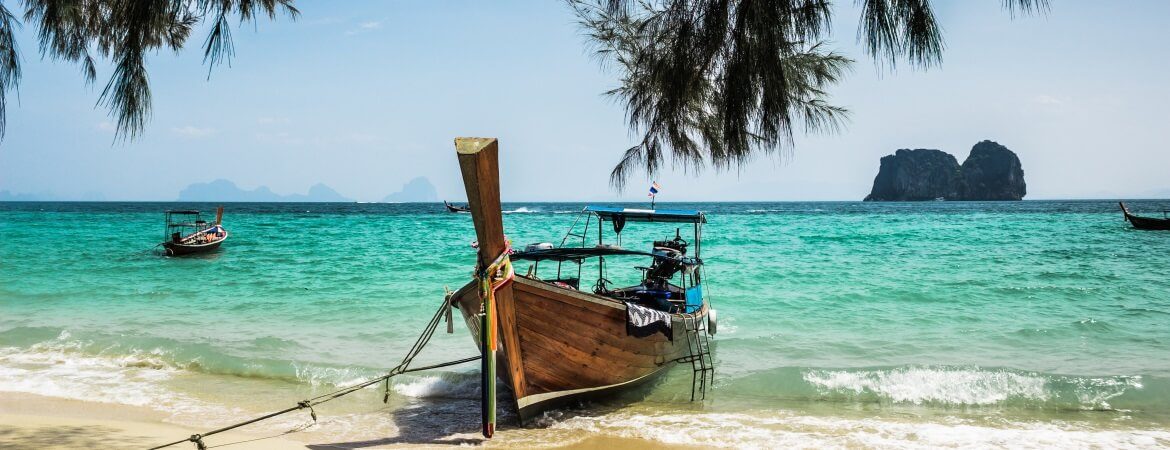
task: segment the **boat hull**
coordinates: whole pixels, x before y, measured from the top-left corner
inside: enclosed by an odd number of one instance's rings
[[[513,283],[515,322],[512,326],[500,326],[500,334],[514,333],[520,349],[503,347],[497,358],[500,367],[499,378],[512,387],[521,421],[526,422],[547,410],[582,400],[611,394],[651,380],[691,353],[682,315],[672,315],[673,340],[660,333],[641,338],[626,335],[626,306],[617,301],[524,278],[518,276]],[[476,343],[480,340],[479,320],[480,300],[474,281],[457,292],[452,301],[460,310]],[[509,370],[508,353],[519,351],[520,371]],[[694,315],[700,324],[705,321],[708,309],[705,305]],[[508,342],[504,335],[499,342]]]
[[[1129,215],[1127,219],[1135,229],[1150,230],[1170,230],[1170,220],[1162,219],[1156,219]]]
[[[1136,216],[1130,213],[1122,202],[1120,205],[1126,220],[1136,229],[1149,230],[1170,230],[1170,219],[1161,219]]]
[[[208,243],[196,245],[189,245],[170,242],[166,242],[162,244],[168,256],[181,256],[211,252],[217,250],[226,238],[226,234],[225,237],[215,241]]]

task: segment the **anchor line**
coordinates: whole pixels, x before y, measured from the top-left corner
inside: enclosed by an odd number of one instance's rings
[[[172,442],[150,448],[149,450],[156,450],[188,442],[193,443],[197,449],[202,450],[207,448],[203,441],[204,438],[292,412],[308,408],[312,419],[316,423],[317,417],[313,407],[320,404],[336,399],[382,382],[387,382],[387,391],[389,379],[397,375],[428,370],[461,364],[481,359],[482,355],[474,356],[452,361],[416,368],[408,368],[414,359],[422,350],[433,336],[439,324],[452,306],[450,298],[447,298],[429,322],[423,332],[400,363],[383,375],[369,380],[301,401],[294,406],[241,422]],[[388,390],[383,399],[384,403],[388,401]]]

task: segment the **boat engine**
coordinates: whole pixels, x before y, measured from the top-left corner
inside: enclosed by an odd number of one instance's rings
[[[655,252],[662,251],[668,252],[672,249],[680,255],[686,255],[686,253],[688,242],[681,238],[680,230],[676,228],[676,236],[672,239],[668,240],[656,241],[653,244]]]
[[[648,286],[666,286],[669,279],[673,278],[673,274],[683,269],[684,265],[682,259],[686,254],[688,243],[682,239],[677,228],[675,238],[670,240],[654,241],[653,248],[653,253],[657,256],[646,273],[646,281]]]

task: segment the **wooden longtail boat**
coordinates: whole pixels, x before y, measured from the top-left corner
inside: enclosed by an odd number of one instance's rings
[[[511,254],[512,264],[532,263],[524,276],[518,268],[513,282],[500,285],[493,295],[499,346],[496,356],[500,379],[510,387],[522,424],[545,410],[604,395],[648,381],[678,363],[689,363],[694,371],[692,399],[697,386],[703,393],[714,372],[706,336],[715,332],[714,313],[703,293],[699,238],[706,219],[702,212],[590,207],[582,212],[586,230],[578,233],[571,229],[558,249],[547,243],[531,245],[524,251]],[[455,143],[478,241],[478,268],[488,267],[500,254],[509,251],[502,224],[497,166],[498,143],[491,138],[458,138]],[[612,226],[618,244],[627,222],[655,222],[671,224],[675,240],[655,241],[650,251],[628,250],[603,242],[606,225]],[[450,302],[461,311],[475,342],[483,347],[485,308],[478,279],[453,293]],[[632,257],[649,262],[649,267],[640,267],[642,283],[615,289],[607,278],[606,258]],[[597,265],[598,279],[589,289],[580,289],[585,264]],[[693,225],[694,257],[685,256],[689,243],[681,238],[678,224]],[[556,277],[540,278],[538,267],[543,260],[556,265]],[[590,223],[596,223],[597,246],[586,246]],[[649,314],[661,319],[645,327],[645,320],[634,320],[635,314]],[[564,247],[570,239],[580,238],[581,247]],[[485,418],[485,436],[490,432]]]
[[[165,241],[161,243],[167,256],[178,256],[208,252],[218,249],[227,238],[229,234],[222,226],[223,206],[217,208],[216,219],[213,225],[203,220],[199,211],[191,210],[174,210],[166,211]]]
[[[1125,218],[1135,229],[1152,230],[1170,230],[1170,218],[1166,217],[1160,219],[1132,215],[1122,201],[1119,203]],[[1167,214],[1164,210],[1164,216]]]
[[[444,204],[448,212],[456,213],[465,212],[470,212],[470,210],[466,207],[455,206],[448,202],[444,200]]]

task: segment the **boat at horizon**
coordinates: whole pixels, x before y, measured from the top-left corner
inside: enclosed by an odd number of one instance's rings
[[[469,208],[464,206],[456,206],[444,200],[443,202],[448,212],[456,213],[465,212],[470,212]]]
[[[1163,210],[1164,217],[1163,219],[1138,216],[1131,214],[1123,202],[1119,202],[1120,207],[1124,215],[1125,220],[1129,222],[1135,229],[1150,230],[1170,230],[1170,217],[1167,217],[1167,211]]]
[[[227,238],[229,234],[222,225],[223,207],[217,207],[215,223],[211,224],[203,220],[200,212],[196,210],[170,210],[166,211],[165,241],[160,244],[163,248],[166,256],[180,256],[208,252],[218,249]]]
[[[459,138],[455,143],[478,241],[477,278],[450,295],[450,303],[459,309],[477,345],[484,351],[485,436],[492,432],[487,416],[494,400],[494,378],[488,378],[497,364],[501,369],[497,377],[511,388],[522,425],[543,412],[589,398],[598,398],[649,381],[677,364],[690,364],[693,370],[692,397],[708,388],[714,370],[707,337],[715,331],[715,313],[702,286],[701,231],[707,217],[700,211],[586,207],[573,225],[584,223],[584,231],[576,232],[572,227],[558,248],[549,243],[533,244],[514,253],[504,235],[500,203],[497,140],[481,138]],[[621,248],[621,231],[630,223],[663,223],[672,227],[666,239],[649,243],[646,251]],[[641,284],[618,287],[607,279],[607,259],[640,258],[647,266],[633,268],[641,271]],[[597,279],[591,284],[582,284],[586,260],[597,266]],[[695,233],[688,242],[674,225],[685,225]],[[523,274],[508,266],[519,261],[531,264]],[[541,263],[555,267],[555,275],[540,276]],[[607,227],[615,234],[611,243],[604,241]],[[597,245],[588,245],[588,236],[596,235]],[[564,246],[571,239],[581,241],[579,246]],[[693,248],[693,256],[687,256],[687,248]]]

